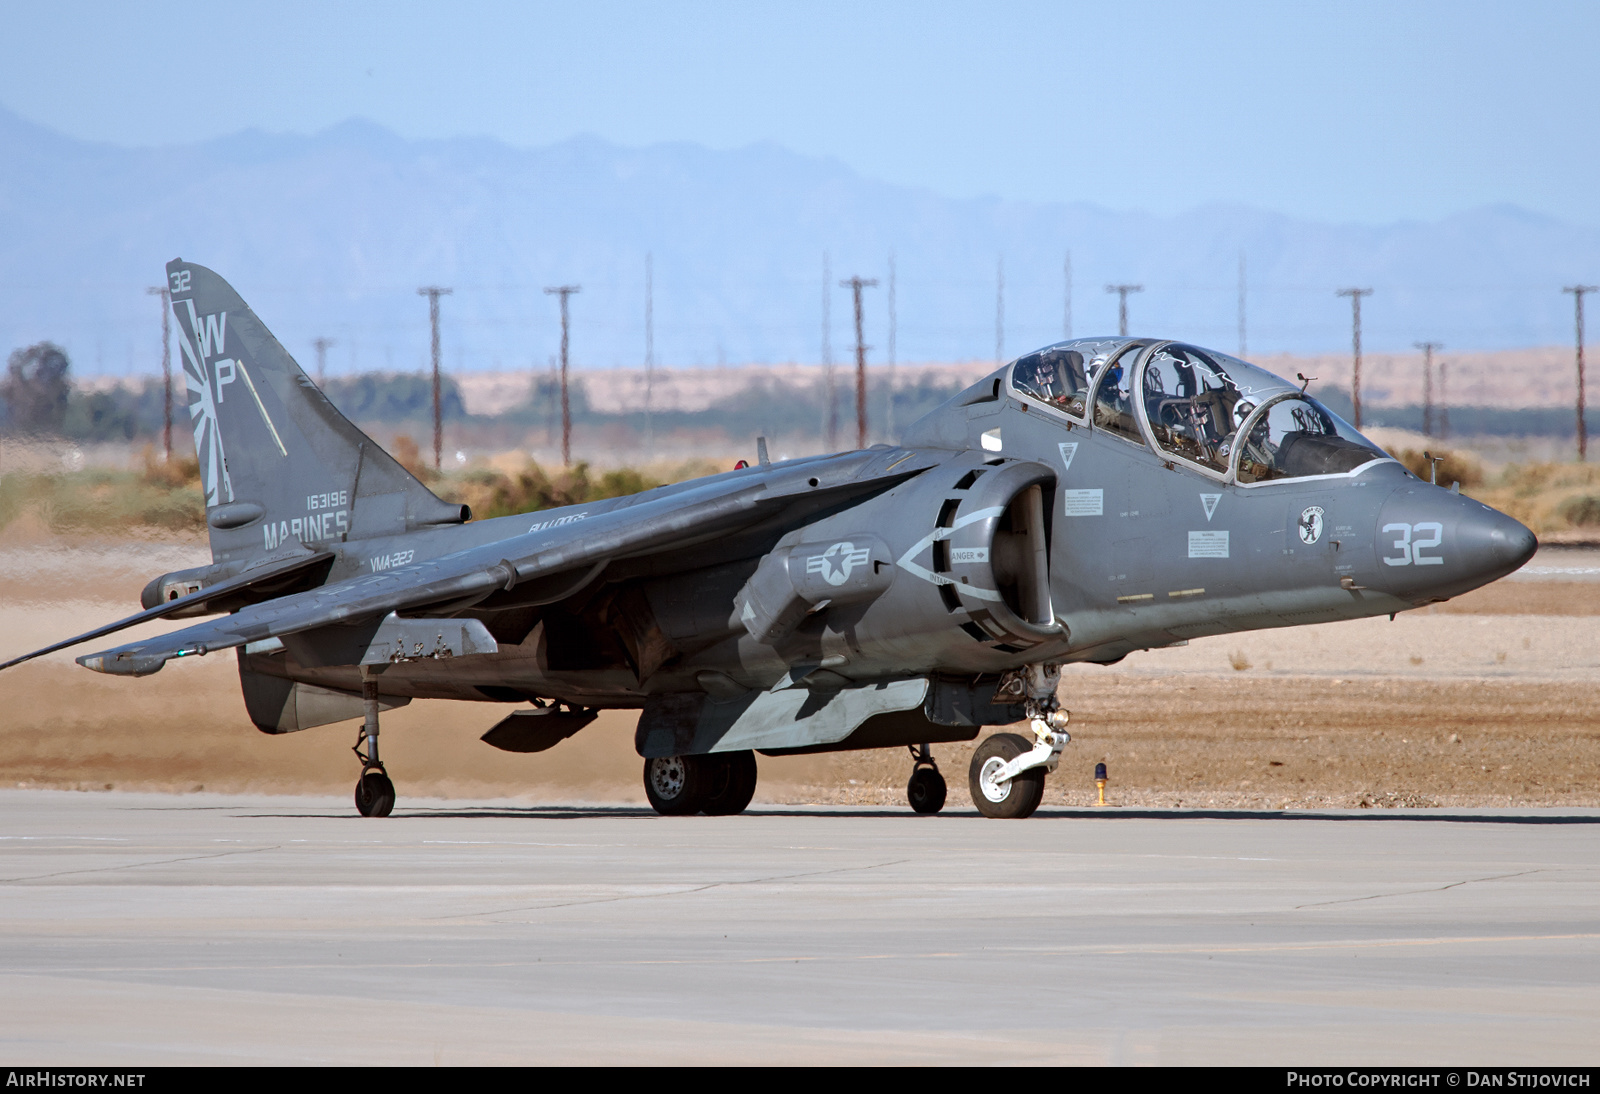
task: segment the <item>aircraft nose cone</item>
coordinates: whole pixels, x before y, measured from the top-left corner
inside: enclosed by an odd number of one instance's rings
[[[1445,599],[1487,584],[1518,569],[1530,559],[1539,545],[1532,531],[1518,521],[1479,502],[1429,486],[1400,489],[1384,505],[1380,514],[1377,544],[1383,583],[1396,595],[1411,599]]]
[[[1514,518],[1488,507],[1483,507],[1481,512],[1464,516],[1459,526],[1458,537],[1465,567],[1476,572],[1484,583],[1513,572],[1525,564],[1537,550],[1537,539],[1532,531]]]

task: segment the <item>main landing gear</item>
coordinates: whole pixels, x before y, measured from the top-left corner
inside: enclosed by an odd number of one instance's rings
[[[907,797],[912,810],[919,814],[930,815],[938,813],[945,805],[947,794],[947,784],[936,764],[928,744],[910,748],[914,766],[907,787]]]
[[[367,666],[362,666],[362,681],[364,720],[353,750],[362,763],[362,772],[355,789],[354,799],[357,810],[363,817],[386,817],[392,812],[396,798],[396,791],[381,762],[378,749],[379,711],[377,681],[370,675]]]
[[[753,751],[743,750],[701,755],[648,758],[644,765],[644,786],[651,805],[659,814],[675,816],[703,813],[709,816],[733,815],[743,812],[752,800],[757,781],[757,769]]]
[[[1032,665],[1002,680],[997,696],[1007,694],[1022,697],[1034,737],[1033,742],[1018,734],[1004,733],[991,735],[975,750],[969,770],[969,787],[973,801],[980,813],[991,818],[1021,819],[1032,815],[1042,800],[1046,775],[1058,766],[1061,751],[1071,739],[1066,729],[1070,715],[1060,708],[1056,695],[1061,669],[1055,665]]]

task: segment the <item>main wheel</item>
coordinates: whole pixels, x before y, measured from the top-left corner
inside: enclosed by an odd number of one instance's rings
[[[363,817],[384,817],[390,814],[395,804],[396,792],[392,782],[382,770],[371,769],[363,773],[357,784],[354,797],[357,810]]]
[[[983,815],[992,818],[1022,819],[1030,816],[1042,802],[1046,774],[1043,768],[1033,768],[1019,774],[1003,784],[997,784],[993,776],[1010,761],[1032,749],[1032,743],[1018,734],[1002,733],[992,735],[980,744],[974,753],[969,772],[969,786],[973,803]]]
[[[914,769],[907,786],[907,794],[910,806],[916,813],[929,815],[938,813],[944,806],[947,796],[947,783],[937,768],[922,766]]]
[[[733,815],[743,812],[753,797],[757,782],[757,768],[753,752],[747,750],[696,757],[707,762],[714,771],[707,794],[702,803],[702,810],[707,816]]]
[[[675,756],[646,759],[644,766],[644,786],[651,805],[659,813],[665,815],[689,815],[699,812],[708,794],[714,773],[706,762],[710,757],[698,756]]]

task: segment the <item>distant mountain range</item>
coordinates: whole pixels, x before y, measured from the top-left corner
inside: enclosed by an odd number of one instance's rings
[[[1003,352],[1009,356],[1061,337],[1065,320],[1064,260],[1072,252],[1074,334],[1114,331],[1117,304],[1106,283],[1142,284],[1130,301],[1133,329],[1236,351],[1239,257],[1245,255],[1250,355],[1335,352],[1349,346],[1349,305],[1333,292],[1351,284],[1376,290],[1364,303],[1365,341],[1374,352],[1399,352],[1426,338],[1458,350],[1571,343],[1573,310],[1563,284],[1600,282],[1600,232],[1506,206],[1475,209],[1434,222],[1376,226],[1315,223],[1241,207],[1207,206],[1170,218],[1075,204],[956,199],[863,178],[839,162],[794,154],[769,143],[721,152],[681,143],[627,149],[585,136],[542,148],[518,148],[484,138],[410,142],[368,122],[350,121],[308,138],[251,132],[190,145],[134,150],[68,138],[0,110],[0,351],[46,338],[67,346],[79,375],[154,371],[160,346],[156,304],[144,294],[174,255],[207,264],[229,278],[304,365],[316,368],[311,339],[329,337],[328,373],[422,368],[428,353],[427,308],[415,289],[430,283],[454,288],[443,303],[445,363],[451,370],[546,368],[559,343],[558,307],[545,286],[582,284],[571,303],[573,364],[586,369],[639,365],[645,357],[646,255],[653,261],[654,358],[664,366],[818,361],[823,351],[823,254],[829,255],[828,336],[834,361],[851,360],[855,339],[850,294],[837,283],[852,274],[878,279],[865,293],[864,335],[875,363],[889,354],[889,254],[895,254],[895,357],[902,362],[990,359],[996,354],[997,277],[1003,261]],[[1143,162],[1100,162],[1086,149],[1082,170],[1200,172],[1218,165],[1169,162],[1154,148]]]

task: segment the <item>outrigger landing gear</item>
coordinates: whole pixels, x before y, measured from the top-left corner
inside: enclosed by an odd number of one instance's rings
[[[990,736],[975,751],[969,771],[969,786],[974,805],[986,817],[1022,819],[1031,815],[1042,801],[1046,774],[1058,766],[1061,751],[1071,739],[1066,730],[1070,714],[1060,708],[1056,693],[1060,678],[1059,665],[1032,665],[1003,679],[996,695],[1007,694],[1022,697],[1034,736],[1033,742],[1018,734],[1003,733]]]
[[[910,746],[914,767],[907,786],[908,802],[915,813],[927,815],[936,814],[943,808],[947,795],[947,785],[934,760],[929,745],[925,743],[919,746]]]
[[[378,745],[379,723],[378,686],[367,666],[361,666],[364,720],[353,750],[362,763],[362,772],[355,789],[354,799],[357,810],[363,817],[383,817],[391,814],[396,798],[396,791],[379,758]]]

